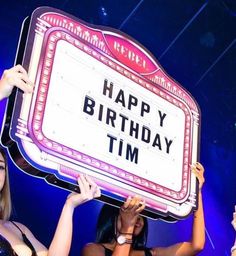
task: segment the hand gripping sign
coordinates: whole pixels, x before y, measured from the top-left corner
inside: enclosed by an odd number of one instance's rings
[[[154,218],[160,217],[169,220],[181,219],[190,214],[197,205],[196,198],[196,179],[191,173],[190,164],[196,162],[198,153],[200,112],[196,103],[189,93],[164,72],[162,68],[150,53],[134,40],[121,32],[112,29],[90,25],[57,9],[42,7],[35,10],[31,16],[24,22],[17,59],[28,71],[30,78],[35,84],[34,94],[30,95],[17,91],[10,97],[7,109],[5,125],[2,132],[2,144],[6,146],[16,164],[24,171],[35,176],[42,177],[52,184],[71,190],[78,190],[76,179],[81,172],[92,176],[101,188],[103,193],[101,200],[119,206],[128,195],[140,194],[145,200],[147,205],[144,215]]]

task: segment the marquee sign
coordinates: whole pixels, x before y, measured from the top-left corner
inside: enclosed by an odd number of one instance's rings
[[[139,194],[146,200],[147,208],[144,214],[152,218],[177,219],[187,217],[196,206],[196,178],[191,174],[190,163],[196,162],[198,152],[200,112],[196,103],[190,94],[167,74],[150,53],[133,39],[113,29],[93,26],[56,9],[42,7],[35,10],[29,19],[25,21],[17,58],[28,71],[31,80],[35,82],[34,94],[30,95],[17,91],[8,101],[15,101],[14,106],[8,103],[6,119],[2,134],[2,143],[7,146],[13,159],[20,168],[31,175],[43,177],[50,183],[72,190],[78,189],[74,182],[81,172],[93,177],[103,192],[102,200],[118,206],[128,195]]]

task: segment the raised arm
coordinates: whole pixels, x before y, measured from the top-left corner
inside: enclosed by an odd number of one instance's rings
[[[56,255],[64,256],[68,256],[70,250],[72,238],[73,224],[73,214],[74,210],[77,206],[82,204],[88,201],[101,195],[100,190],[90,177],[81,175],[78,181],[80,188],[81,193],[71,193],[68,197],[66,201],[62,210],[61,214],[54,236],[48,251],[45,248],[32,234],[29,230],[27,236],[29,238],[33,245],[36,250],[38,256],[58,256]]]
[[[192,237],[190,241],[188,242],[177,243],[177,244],[164,248],[154,248],[152,251],[153,256],[167,256],[171,255],[176,256],[193,256],[200,252],[204,248],[205,240],[205,229],[204,214],[202,200],[202,188],[205,180],[204,177],[204,167],[199,163],[197,163],[190,167],[196,176],[199,182],[198,206],[198,209],[194,212],[193,216]]]
[[[112,256],[128,256],[130,252],[131,248],[132,241],[134,229],[137,220],[140,212],[145,208],[145,204],[138,195],[132,198],[130,197],[127,198],[122,207],[120,208],[120,212],[116,222],[115,224],[116,226],[116,235],[117,237],[121,235],[128,240],[124,244],[120,244],[114,239],[110,244],[112,247]],[[103,247],[96,243],[92,243],[88,244],[84,247],[82,252],[82,256],[105,256]]]
[[[119,244],[118,241],[116,244],[113,251],[112,256],[128,256],[130,252],[133,237],[134,227],[137,221],[137,219],[140,213],[145,207],[145,204],[138,195],[132,198],[130,197],[129,196],[123,206],[120,209],[120,214],[118,218],[117,225],[117,237],[121,237],[122,236],[124,237],[128,240],[126,241],[130,240],[130,243]]]
[[[236,232],[236,204],[235,206],[235,210],[233,214],[233,218],[232,222],[231,222],[234,229]],[[236,256],[236,237],[235,240],[234,244],[231,249],[231,256]]]
[[[48,255],[50,256],[59,255],[63,256],[64,255],[69,255],[72,237],[72,227],[73,223],[72,220],[73,214],[75,207],[84,203],[92,199],[101,195],[100,190],[90,177],[82,175],[78,181],[80,187],[81,193],[77,194],[73,193],[69,195],[63,208],[58,224],[53,240],[50,246]]]
[[[7,97],[11,94],[12,91],[14,86],[15,86],[27,93],[32,93],[33,89],[33,83],[30,81],[26,71],[21,65],[17,65],[5,71],[4,71],[0,80],[0,100],[1,100]]]

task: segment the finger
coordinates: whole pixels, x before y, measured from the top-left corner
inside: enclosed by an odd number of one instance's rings
[[[195,166],[191,166],[191,170],[195,175],[195,176],[199,177],[199,173],[196,168]]]
[[[203,176],[203,171],[200,170],[202,170],[200,166],[196,163],[197,164],[194,164],[190,165],[192,171],[195,175],[199,177],[202,176]]]
[[[194,169],[198,171],[199,169],[197,167],[197,163],[193,163],[190,165],[191,169]]]
[[[132,209],[134,207],[136,200],[136,198],[134,197],[132,197],[127,207],[125,208],[128,210]]]
[[[126,208],[130,211],[134,211],[135,212],[137,208],[138,208],[141,201],[141,197],[137,195],[135,195],[130,202],[129,206]]]
[[[129,195],[128,197],[121,208],[123,209],[127,209],[132,199],[131,195],[130,197]]]
[[[85,178],[88,183],[92,186],[97,186],[97,185],[94,181],[89,175],[85,175]]]
[[[200,171],[204,172],[204,168],[202,164],[198,162],[196,162],[196,167],[198,171]]]
[[[139,212],[143,211],[143,209],[144,209],[146,205],[144,200],[142,199],[137,202],[138,204],[136,209],[134,209],[136,213],[141,213]]]
[[[22,67],[24,66],[22,66],[19,64],[15,66],[11,69],[17,72],[24,73],[22,74],[27,74],[27,71]]]
[[[134,207],[133,205],[132,210],[135,211],[140,207],[141,201],[141,197],[139,196],[135,196],[134,200],[135,199]]]
[[[19,73],[19,74],[16,75],[9,78],[8,83],[9,85],[18,87],[20,89],[27,93],[29,93],[33,92],[33,88],[34,86],[31,81],[29,85],[29,79],[24,75]],[[28,81],[25,81],[26,80]]]
[[[101,191],[99,187],[98,186],[94,194],[94,198],[97,198],[101,196]]]
[[[86,184],[85,178],[83,174],[80,174],[80,177],[78,178],[78,182],[80,189],[80,193],[84,195],[87,194],[87,189],[88,191]]]
[[[30,80],[27,74],[25,74],[19,73],[18,76],[18,78],[24,81],[26,86],[26,88],[28,92],[32,92],[34,87],[34,83]]]
[[[85,178],[90,186],[90,191],[93,197],[101,196],[99,195],[101,194],[100,190],[97,185],[93,180],[92,178],[87,175],[86,174]]]
[[[99,197],[100,195],[100,190],[97,190],[97,187],[95,192],[95,188],[93,188],[94,190],[93,192],[92,189],[88,181],[87,180],[85,175],[81,174],[79,180],[78,180],[80,188],[81,193],[79,194],[82,196],[83,202],[89,201],[90,200],[95,197]]]
[[[88,181],[86,176],[88,175],[84,174],[82,177],[82,181],[84,185],[85,191],[86,189],[86,193],[90,193],[91,187],[89,182]]]
[[[14,85],[23,91],[27,93],[28,92],[30,92],[29,86],[22,80],[18,79],[16,79],[14,83]]]
[[[21,74],[22,78],[22,81],[23,79],[26,83],[27,84],[32,87],[34,87],[34,83],[30,80],[27,74]]]
[[[139,213],[143,211],[145,207],[146,206],[145,201],[141,201],[138,208],[137,207],[136,213]]]
[[[199,182],[199,185],[203,184],[205,181],[205,179],[202,173],[198,173],[200,172],[194,169],[192,171],[193,173],[196,177]]]

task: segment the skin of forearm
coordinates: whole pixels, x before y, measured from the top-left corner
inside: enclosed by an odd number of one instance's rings
[[[133,234],[134,228],[134,226],[126,226],[121,228],[120,233],[122,233]]]
[[[231,256],[236,256],[236,249],[234,249],[231,254]],[[236,239],[235,237],[235,241],[233,246],[236,246]]]
[[[128,256],[130,252],[131,246],[131,244],[126,244],[120,245],[117,243],[113,251],[112,256]],[[133,225],[125,224],[127,225],[123,225],[120,231],[120,233],[127,234],[133,234],[134,228],[134,226]],[[131,237],[132,239],[132,235],[125,235],[126,237],[130,239]]]
[[[5,79],[1,79],[0,77],[0,101],[9,96],[12,90],[12,86],[9,85],[7,87],[6,84],[7,83]]]
[[[201,190],[200,189],[198,196],[198,208],[196,212],[195,210],[194,216],[193,225],[192,244],[194,248],[199,249],[203,248],[205,243],[205,226],[203,209],[202,196]]]
[[[4,98],[3,95],[2,88],[2,84],[1,86],[2,81],[0,79],[0,101]]]
[[[71,246],[72,234],[73,222],[72,224],[74,208],[70,205],[67,203],[65,203],[64,207],[63,207],[59,221],[51,244],[48,252],[48,256],[54,256],[56,255],[65,256],[69,255],[70,248]]]

